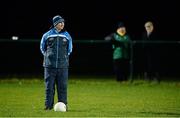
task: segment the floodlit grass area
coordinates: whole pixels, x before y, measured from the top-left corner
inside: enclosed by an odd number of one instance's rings
[[[132,83],[128,82],[124,83],[120,83],[116,82],[114,78],[110,77],[106,78],[92,77],[70,77],[68,87],[68,105],[69,111],[64,113],[60,112],[50,111],[44,111],[44,83],[43,78],[25,79],[8,79],[0,80],[0,117],[122,117],[120,116],[127,117],[129,116],[134,117],[156,117],[154,116],[163,117],[176,117],[180,116],[180,81],[163,81],[159,84],[155,83],[148,83],[144,81],[140,80],[136,80]],[[55,102],[57,102],[57,98],[55,95]]]

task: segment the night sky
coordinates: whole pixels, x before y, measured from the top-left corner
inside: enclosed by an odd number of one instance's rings
[[[40,39],[43,33],[47,31],[51,25],[53,16],[58,14],[62,16],[66,21],[65,26],[68,31],[72,36],[74,40],[85,39],[103,39],[107,35],[115,30],[116,26],[119,21],[123,21],[127,28],[128,33],[135,39],[140,35],[144,28],[144,22],[147,20],[152,20],[155,24],[155,28],[159,33],[161,35],[169,40],[177,40],[179,31],[178,29],[179,25],[179,11],[178,9],[179,5],[177,0],[166,1],[162,0],[149,0],[144,0],[144,2],[140,2],[140,0],[132,1],[134,0],[113,0],[106,1],[100,0],[83,0],[79,1],[77,0],[73,1],[67,0],[53,0],[49,1],[31,0],[19,0],[7,1],[9,0],[2,2],[0,10],[1,16],[0,23],[1,27],[0,34],[0,38],[9,38],[14,35],[18,36],[23,39],[29,38],[34,39]]]
[[[22,73],[43,73],[42,66],[43,58],[39,48],[39,43],[43,34],[48,31],[52,23],[53,16],[60,14],[65,20],[65,27],[72,37],[74,41],[77,40],[104,40],[104,37],[115,31],[119,21],[123,21],[125,24],[132,40],[140,40],[141,35],[144,30],[144,22],[151,19],[155,24],[155,28],[162,40],[179,40],[179,14],[178,6],[179,8],[178,0],[172,0],[168,1],[160,0],[119,0],[80,0],[47,0],[49,1],[41,0],[7,0],[5,1],[1,1],[0,8],[0,12],[1,16],[0,21],[0,45],[1,49],[0,52],[2,56],[0,65],[1,67],[0,72],[3,73],[13,74]],[[70,59],[70,72],[73,73],[102,73],[108,74],[112,70],[111,66],[111,45],[100,43],[95,45],[90,43],[88,44],[76,43],[73,49],[73,53]],[[171,45],[161,45],[161,55],[162,73],[168,74],[170,69],[172,73],[179,73],[179,59],[180,61],[179,52],[179,44],[175,44]],[[11,36],[18,36],[20,41],[29,39],[36,40],[39,42],[18,42],[10,43],[3,40],[11,40]],[[134,52],[135,57],[134,62],[136,65],[134,70],[139,71],[139,66],[141,63],[140,53]],[[13,53],[15,56],[11,57]]]

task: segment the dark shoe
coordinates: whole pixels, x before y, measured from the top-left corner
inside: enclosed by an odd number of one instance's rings
[[[66,111],[68,111],[68,105],[66,105]]]
[[[44,110],[51,110],[53,108],[47,107],[45,107]]]
[[[160,81],[157,77],[153,77],[152,81],[155,83],[159,84],[160,82]]]
[[[49,108],[47,107],[45,107],[44,110],[49,110]]]
[[[150,79],[147,72],[144,72],[144,79],[145,81],[149,81]]]

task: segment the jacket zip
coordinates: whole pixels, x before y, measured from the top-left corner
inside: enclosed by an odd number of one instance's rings
[[[56,49],[57,51],[56,64],[56,69],[58,65],[58,58],[59,54],[58,50],[59,42],[59,38],[57,38],[57,45]]]

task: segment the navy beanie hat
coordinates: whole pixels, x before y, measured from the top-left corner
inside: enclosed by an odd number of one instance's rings
[[[55,26],[59,23],[64,22],[64,19],[59,15],[57,15],[53,17],[53,25]]]
[[[117,27],[120,28],[121,27],[125,27],[124,23],[123,22],[119,22]]]

